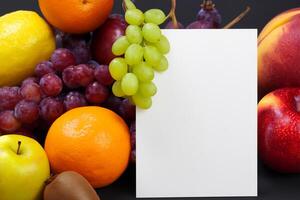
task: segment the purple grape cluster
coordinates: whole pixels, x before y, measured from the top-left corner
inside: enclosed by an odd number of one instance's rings
[[[137,123],[133,122],[130,127],[131,139],[131,152],[130,159],[134,164],[136,161],[136,124]]]
[[[101,106],[110,109],[120,115],[126,122],[129,126],[135,122],[135,107],[131,102],[126,99],[120,98],[113,96],[111,89],[114,80],[111,76],[107,65],[101,65],[94,61],[90,60],[90,55],[79,56],[69,49],[63,48],[59,48],[54,51],[49,61],[44,61],[38,64],[35,69],[35,75],[24,80],[20,86],[10,87],[4,87],[0,88],[0,129],[1,133],[17,133],[21,131],[28,130],[28,127],[39,130],[47,130],[51,124],[55,120],[67,111],[79,107],[93,105]],[[84,43],[80,43],[81,47],[85,47]],[[68,36],[69,41],[74,37]],[[77,48],[69,44],[72,48]]]
[[[187,29],[216,29],[220,28],[222,22],[222,18],[219,12],[216,8],[215,5],[212,0],[203,0],[203,3],[201,4],[201,8],[198,13],[196,21],[190,23],[186,28]],[[173,7],[172,12],[172,20],[167,23],[165,27],[167,29],[183,29],[185,28],[181,23],[177,21],[175,12],[176,10],[176,0],[173,0],[172,7]]]

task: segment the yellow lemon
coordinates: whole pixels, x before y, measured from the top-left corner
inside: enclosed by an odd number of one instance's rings
[[[17,11],[1,16],[0,19],[0,86],[10,86],[18,84],[27,77],[33,75],[35,66],[40,62],[44,60],[48,60],[55,48],[55,37],[53,31],[45,21],[37,13],[30,11]]]

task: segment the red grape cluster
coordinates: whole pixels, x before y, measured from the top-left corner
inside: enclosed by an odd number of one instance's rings
[[[0,88],[0,134],[17,133],[37,137],[42,144],[51,123],[67,111],[78,107],[91,105],[105,107],[117,113],[125,120],[129,127],[135,127],[135,106],[127,99],[116,97],[111,93],[113,81],[109,71],[108,64],[112,58],[111,47],[115,40],[122,35],[127,26],[123,16],[114,14],[107,20],[106,24],[100,27],[101,32],[94,32],[93,37],[91,33],[80,35],[74,35],[56,31],[56,44],[57,48],[48,61],[43,61],[36,66],[34,76],[29,77],[22,82],[20,86],[8,87],[4,87]],[[100,52],[104,60],[98,59],[94,52]],[[133,138],[132,143],[135,144],[135,130],[131,137]],[[92,59],[92,58],[102,63],[100,64]],[[37,136],[30,133],[39,133]],[[100,42],[95,42],[98,37]],[[135,151],[135,145],[133,145],[133,151]],[[132,160],[134,162],[135,156]]]
[[[136,161],[136,126],[135,122],[133,122],[130,127],[131,137],[131,153],[130,158],[133,163],[137,162]]]
[[[111,86],[114,81],[111,76],[107,65],[101,65],[94,61],[86,61],[90,56],[85,56],[78,58],[74,52],[69,49],[63,48],[58,48],[52,55],[49,61],[44,61],[38,64],[35,69],[35,75],[24,80],[20,86],[10,87],[4,87],[0,88],[0,129],[2,133],[13,133],[29,128],[32,130],[38,127],[47,125],[47,129],[51,123],[65,112],[74,108],[90,105],[102,106],[114,111],[124,118],[128,125],[135,121],[135,107],[129,100],[115,97],[111,94]],[[77,47],[77,52],[84,52]],[[82,64],[83,61],[87,63]]]
[[[172,7],[170,12],[169,15],[171,19],[166,25],[165,28],[168,29],[185,29],[183,28],[190,29],[217,29],[221,28],[222,19],[221,15],[213,2],[213,0],[203,0],[203,2],[201,5],[201,9],[198,11],[196,21],[192,22],[187,26],[186,27],[181,23],[177,20],[176,13],[176,4],[177,0],[172,0]],[[245,17],[250,10],[250,9],[249,5],[243,12],[226,25],[222,28],[227,29],[231,28],[235,25],[241,20]]]
[[[220,28],[222,20],[221,16],[218,10],[216,9],[214,4],[212,0],[203,0],[203,4],[202,2],[201,7],[197,15],[197,20],[189,24],[186,28],[187,29],[216,29]],[[178,22],[176,16],[175,12],[176,8],[176,0],[172,0],[171,21],[168,22],[165,27],[167,29],[183,29],[185,28],[182,23]]]

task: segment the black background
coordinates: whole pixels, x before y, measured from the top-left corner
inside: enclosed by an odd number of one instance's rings
[[[256,28],[260,31],[266,23],[276,15],[283,11],[300,6],[300,0],[216,0],[214,1],[223,17],[223,23],[224,25],[230,21],[241,12],[245,9],[247,5],[251,6],[252,10],[240,23],[235,26],[237,28]],[[300,199],[300,175],[286,175],[273,172],[267,169],[261,164],[259,164],[258,172],[259,197],[255,198],[195,198],[203,200],[208,199],[212,200],[229,199],[242,199],[246,200],[250,199],[277,200],[295,200]],[[135,170],[133,166],[130,166],[126,173],[121,178],[121,179],[109,187],[98,190],[102,200],[126,200],[135,199]],[[186,25],[195,20],[198,11],[202,0],[177,0],[177,16],[179,21]],[[37,0],[0,0],[0,14],[2,15],[9,12],[21,9],[35,10],[39,12]],[[150,8],[158,7],[168,12],[170,8],[170,0],[136,0],[138,7],[144,10]],[[118,13],[122,13],[121,6],[121,0],[116,0],[114,12]],[[178,198],[178,200],[184,199],[186,198]],[[223,166],[215,166],[219,168]]]
[[[241,12],[245,9],[247,5],[251,6],[252,10],[248,16],[237,25],[234,27],[239,28],[258,28],[260,31],[266,23],[273,17],[281,12],[291,8],[300,7],[300,0],[214,0],[214,1],[223,17],[223,23],[224,25],[230,21]],[[186,25],[195,20],[196,13],[197,13],[200,7],[202,0],[177,0],[177,13],[179,21]],[[35,10],[39,12],[38,5],[38,0],[0,0],[0,14],[2,15],[8,12],[23,9]],[[166,12],[168,12],[170,8],[170,4],[171,0],[136,0],[138,7],[144,10],[150,8],[158,7],[162,9]],[[122,13],[121,6],[121,0],[115,0],[114,12]]]

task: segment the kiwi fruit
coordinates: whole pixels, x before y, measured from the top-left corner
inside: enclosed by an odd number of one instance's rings
[[[44,200],[100,200],[100,199],[96,192],[90,184],[84,177],[77,173],[72,171],[68,171],[59,174],[50,178],[47,182],[47,184],[44,191]]]

